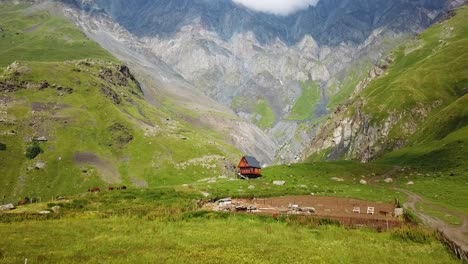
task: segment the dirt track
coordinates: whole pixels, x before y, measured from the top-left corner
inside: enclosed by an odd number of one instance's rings
[[[460,247],[465,253],[468,252],[468,215],[462,213],[433,203],[414,193],[405,189],[395,188],[394,189],[408,195],[408,201],[402,206],[417,215],[422,221],[426,225],[436,229],[443,234],[446,238]],[[417,208],[416,203],[428,205],[442,212],[459,217],[463,223],[461,226],[453,226],[438,218],[433,216],[429,216]],[[378,178],[383,179],[394,176],[403,167],[395,166],[394,167],[381,176],[376,177],[370,180],[368,184],[374,184]]]
[[[446,208],[432,203],[426,200],[420,196],[414,193],[407,190],[396,188],[396,190],[400,191],[408,195],[409,199],[404,205],[404,207],[410,210],[418,216],[423,222],[425,224],[440,231],[443,234],[449,239],[460,247],[463,251],[468,252],[468,215],[452,210]],[[461,226],[454,226],[450,225],[438,218],[431,216],[427,215],[419,210],[416,205],[416,204],[420,203],[427,204],[436,208],[440,211],[445,212],[449,214],[454,215],[462,219],[463,223]]]

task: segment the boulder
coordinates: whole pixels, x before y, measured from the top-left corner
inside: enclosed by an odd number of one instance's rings
[[[257,207],[252,205],[248,205],[250,206],[247,206],[247,211],[256,211],[257,209]]]
[[[330,179],[338,182],[343,182],[344,180],[345,179],[334,177],[333,177]]]
[[[391,178],[386,178],[384,181],[387,183],[392,183],[393,181],[393,179]]]
[[[302,212],[311,213],[315,213],[316,209],[313,207],[301,207],[298,209]]]
[[[34,139],[35,141],[42,142],[46,142],[49,140],[44,136],[40,136],[42,137],[38,137]]]
[[[54,206],[51,208],[54,213],[59,213],[61,207],[59,206]]]
[[[236,206],[235,209],[237,211],[247,211],[247,206],[243,205],[238,205],[240,206]]]
[[[360,182],[360,184],[366,185],[367,183],[367,181],[363,179],[361,179]]]
[[[46,214],[50,214],[51,212],[52,211],[44,210],[42,211],[40,211],[39,214],[46,215]]]
[[[0,207],[0,211],[3,211],[12,210],[16,208],[13,204],[4,204],[6,205],[1,205]]]
[[[273,181],[274,186],[275,185],[282,186],[287,182],[283,181]]]
[[[38,161],[37,163],[36,161],[35,168],[38,169],[44,169],[46,167],[46,163],[42,161]]]
[[[412,181],[410,181],[406,184],[409,185],[414,185],[414,182]]]

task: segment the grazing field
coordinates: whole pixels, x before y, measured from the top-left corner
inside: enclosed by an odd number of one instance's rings
[[[50,206],[61,203],[62,208],[59,214],[45,216],[33,215],[27,220],[28,210],[34,211],[39,209],[40,205],[32,205],[22,209],[23,214],[1,214],[0,233],[4,239],[0,241],[0,262],[5,263],[22,263],[26,257],[30,263],[178,263],[184,262],[195,263],[312,263],[396,263],[459,263],[436,238],[432,231],[418,228],[411,229],[404,228],[382,233],[365,229],[351,230],[338,226],[334,223],[317,222],[301,223],[297,222],[294,217],[277,219],[265,216],[239,215],[200,211],[196,207],[196,195],[165,188],[144,191],[132,190],[84,195],[73,201],[58,201]]]
[[[270,197],[275,196],[312,194],[320,196],[330,196],[356,198],[372,201],[393,202],[397,199],[404,201],[405,195],[397,191],[390,188],[391,184],[379,186],[369,185],[367,181],[375,177],[383,175],[390,170],[392,170],[393,166],[383,164],[361,164],[356,162],[346,161],[338,162],[323,162],[277,166],[265,168],[262,173],[263,177],[259,179],[248,181],[238,180],[235,178],[219,178],[215,177],[203,179],[195,182],[185,184],[183,188],[202,191],[210,194],[210,197],[217,197],[222,198],[223,196],[244,197]],[[281,185],[276,185],[275,182],[285,182]],[[366,180],[366,185],[360,182]]]

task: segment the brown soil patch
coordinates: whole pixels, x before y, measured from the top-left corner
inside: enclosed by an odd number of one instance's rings
[[[117,184],[121,183],[120,175],[114,164],[109,160],[101,158],[95,154],[90,152],[77,152],[74,156],[74,160],[77,165],[87,165],[95,167],[98,170],[99,174],[104,181],[110,184]]]
[[[312,207],[316,209],[314,215],[326,217],[347,217],[368,219],[389,220],[396,220],[392,215],[396,206],[392,204],[380,202],[372,202],[349,198],[327,197],[313,196],[309,195],[307,196],[291,196],[267,198],[245,199],[238,199],[235,201],[243,204],[254,205],[261,211],[276,213],[287,213],[290,205],[297,205],[301,207]],[[367,214],[367,207],[374,207],[374,214]],[[353,213],[353,207],[359,207],[361,214]]]
[[[32,102],[31,105],[32,110],[38,112],[48,111],[57,110],[62,110],[62,109],[70,107],[69,105],[61,104],[50,103]]]

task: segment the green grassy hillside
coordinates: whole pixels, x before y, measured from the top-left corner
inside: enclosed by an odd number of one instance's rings
[[[1,64],[6,65],[0,72],[0,164],[1,172],[0,185],[7,187],[1,189],[0,194],[4,201],[13,201],[27,196],[47,199],[61,194],[80,193],[95,186],[104,188],[110,185],[121,185],[145,187],[180,184],[203,178],[231,173],[223,170],[233,156],[239,154],[236,149],[225,143],[223,138],[213,132],[192,126],[166,110],[156,109],[144,100],[138,83],[128,69],[96,44],[88,39],[69,22],[46,11],[35,11],[28,5],[2,4],[0,20]],[[33,30],[28,30],[35,25],[39,25]]]
[[[431,163],[433,149],[449,149],[466,132],[462,129],[458,135],[449,133],[427,150],[411,149],[389,156],[385,162],[364,165],[354,162],[314,163],[266,168],[262,179],[247,181],[236,179],[228,169],[240,154],[219,135],[184,121],[179,115],[164,108],[156,108],[145,101],[138,82],[127,68],[82,34],[66,20],[24,4],[0,4],[1,46],[0,97],[0,196],[3,202],[14,202],[25,197],[40,198],[41,202],[18,207],[14,211],[0,211],[0,263],[7,263],[61,263],[269,263],[422,263],[458,263],[431,230],[409,226],[385,232],[366,229],[347,229],[328,219],[262,216],[205,211],[198,205],[211,199],[228,196],[247,197],[305,194],[359,198],[374,201],[392,202],[396,199],[405,200],[403,193],[391,188],[402,185],[405,174],[392,174],[395,163],[412,165],[411,157],[420,162],[421,153],[426,153]],[[297,120],[310,119],[314,109],[304,106],[306,99],[317,101],[317,86],[310,85],[295,107],[294,114]],[[276,118],[268,105],[259,100],[255,111],[263,117],[256,121],[267,129]],[[126,189],[93,193],[85,192],[89,188],[127,185]],[[395,184],[370,183],[374,178],[395,177]],[[442,113],[438,119],[435,114],[432,123],[445,122]],[[463,108],[462,101],[446,110]],[[443,196],[443,202],[452,200],[454,195]],[[284,181],[284,185],[275,185],[273,181]],[[58,195],[67,196],[51,202]],[[39,214],[44,210],[50,210],[48,214]],[[458,202],[453,207],[463,207]]]
[[[407,227],[386,232],[379,232],[367,229],[349,229],[309,218],[307,222],[293,216],[276,219],[270,216],[264,216],[201,211],[197,207],[195,201],[200,196],[189,191],[177,191],[171,188],[159,188],[142,192],[136,189],[83,195],[72,201],[58,201],[54,203],[32,205],[21,208],[22,212],[10,214],[0,214],[0,233],[5,238],[0,241],[0,260],[4,263],[22,263],[27,257],[29,262],[54,263],[210,263],[311,263],[341,263],[345,262],[362,263],[459,263],[437,239],[433,231],[422,228],[411,229]],[[58,204],[62,207],[59,213],[43,216],[32,213]]]
[[[29,4],[23,3],[15,3],[12,1],[5,1],[1,4],[0,15],[0,66],[7,66],[16,60],[23,61],[61,61],[88,58],[90,57],[116,61],[108,52],[103,49],[96,43],[90,40],[77,28],[64,18],[52,15],[49,11],[39,10]]]
[[[437,24],[424,32],[413,41],[399,48],[394,55],[396,59],[384,76],[372,82],[360,95],[364,102],[363,111],[373,117],[371,122],[379,123],[392,115],[399,114],[399,119],[390,132],[390,140],[395,141],[409,139],[409,145],[426,143],[432,140],[439,140],[443,138],[468,124],[468,111],[466,107],[468,80],[468,23],[468,7],[458,9],[455,17]],[[418,127],[416,130],[410,127]]]

